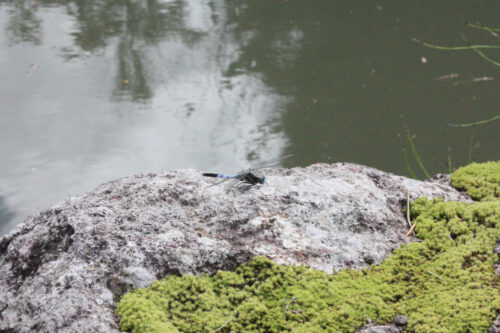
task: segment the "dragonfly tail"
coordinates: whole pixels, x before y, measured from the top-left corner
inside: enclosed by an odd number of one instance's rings
[[[201,175],[208,177],[219,177],[219,175],[215,173],[204,173]]]

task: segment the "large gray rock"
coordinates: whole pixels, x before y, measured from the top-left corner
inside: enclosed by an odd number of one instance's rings
[[[112,313],[118,297],[130,288],[146,286],[153,281],[169,274],[194,273],[213,273],[220,269],[231,269],[257,255],[264,255],[281,264],[303,264],[331,273],[344,267],[359,268],[379,263],[397,247],[412,240],[405,236],[408,226],[401,209],[408,195],[413,199],[420,196],[443,197],[448,200],[469,200],[448,185],[446,176],[424,183],[358,165],[341,163],[332,165],[318,164],[303,168],[267,170],[267,183],[251,187],[247,191],[229,190],[222,185],[212,186],[214,179],[204,177],[196,170],[185,170],[133,176],[104,184],[84,196],[73,197],[27,219],[24,224],[0,240],[0,330],[44,332],[118,332],[118,318]]]

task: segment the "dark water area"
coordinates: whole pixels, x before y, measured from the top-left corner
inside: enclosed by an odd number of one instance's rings
[[[27,216],[69,196],[82,194],[103,182],[134,174],[180,168],[196,168],[204,171],[231,172],[288,154],[294,155],[281,164],[286,167],[307,165],[318,162],[355,162],[402,175],[410,175],[402,150],[406,146],[408,162],[418,178],[425,178],[412,154],[406,134],[408,128],[422,161],[430,174],[449,171],[449,157],[454,168],[472,161],[499,160],[500,120],[475,128],[449,127],[449,123],[470,123],[500,115],[499,68],[472,51],[443,51],[425,47],[412,39],[445,46],[476,44],[499,45],[499,38],[492,33],[467,26],[464,22],[480,23],[490,27],[499,27],[500,2],[474,1],[437,2],[433,1],[286,1],[92,0],[30,1],[0,1],[0,78],[0,235],[6,233]],[[482,50],[495,61],[500,61],[500,50]]]

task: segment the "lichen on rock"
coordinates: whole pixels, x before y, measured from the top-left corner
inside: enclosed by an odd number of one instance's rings
[[[133,332],[166,332],[292,332],[354,332],[368,321],[383,324],[391,323],[398,314],[408,317],[406,332],[485,332],[500,312],[500,293],[499,276],[495,274],[494,266],[498,259],[494,253],[495,245],[500,236],[500,201],[497,194],[500,182],[499,161],[481,164],[474,164],[456,171],[451,177],[452,183],[479,201],[474,203],[446,202],[441,199],[418,198],[411,205],[412,222],[417,224],[415,231],[420,241],[405,245],[395,250],[393,255],[381,263],[361,270],[344,269],[332,275],[302,266],[281,266],[264,257],[257,257],[233,271],[219,271],[214,275],[199,275],[169,276],[144,289],[138,289],[127,294],[122,298],[116,310],[121,318],[121,329]]]

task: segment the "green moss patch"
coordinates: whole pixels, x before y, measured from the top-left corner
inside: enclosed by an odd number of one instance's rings
[[[458,189],[466,191],[469,196],[475,200],[495,200],[500,198],[500,161],[496,162],[490,162],[478,164],[479,163],[473,163],[467,166],[460,168],[451,175],[451,184]]]
[[[500,282],[493,269],[497,257],[493,252],[496,241],[500,235],[500,201],[488,194],[481,197],[489,200],[469,204],[421,198],[412,203],[411,217],[417,223],[416,234],[422,240],[397,249],[392,256],[379,265],[360,271],[346,269],[332,275],[300,266],[280,266],[263,257],[256,257],[246,265],[242,265],[233,272],[220,271],[213,276],[171,276],[153,283],[150,287],[133,291],[123,296],[116,310],[121,317],[120,325],[122,330],[134,332],[274,332],[353,332],[369,320],[381,323],[391,322],[398,313],[409,317],[407,332],[485,332],[500,310]],[[463,189],[468,190],[476,185],[466,183]],[[487,176],[483,184],[496,178]]]

